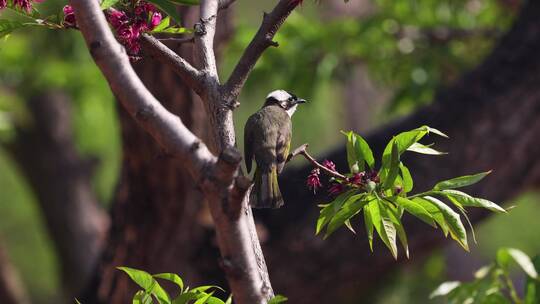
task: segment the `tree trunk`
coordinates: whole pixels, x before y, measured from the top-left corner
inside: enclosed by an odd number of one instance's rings
[[[91,184],[93,161],[81,158],[75,147],[73,140],[69,99],[64,94],[57,92],[47,92],[28,100],[27,107],[31,116],[31,123],[26,126],[17,126],[17,138],[6,146],[21,169],[35,193],[60,260],[64,293],[70,299],[86,285],[91,277],[102,250],[109,224],[108,215],[100,208]]]
[[[125,266],[142,269],[151,273],[164,272],[176,272],[191,286],[201,283],[225,285],[224,277],[217,266],[219,254],[210,216],[196,183],[183,168],[183,164],[163,153],[153,139],[127,114],[123,108],[119,107],[123,153],[122,173],[111,213],[112,225],[108,245],[92,286],[87,290],[86,297],[92,303],[129,303],[136,290],[136,285],[130,281],[126,275],[118,271],[114,267]],[[209,123],[203,106],[197,95],[189,89],[173,71],[152,59],[145,59],[133,65],[145,84],[156,97],[168,110],[181,117],[184,124],[200,138],[208,140]],[[219,48],[229,37],[232,29],[229,23],[230,8],[220,14],[216,44]],[[175,50],[188,61],[192,60],[192,46],[188,42]],[[183,21],[189,24],[193,24],[198,13],[196,9],[182,10]],[[219,280],[205,280],[209,277]]]
[[[409,155],[404,161],[410,169],[415,180],[415,191],[423,191],[432,187],[435,181],[466,174],[493,169],[493,173],[481,183],[470,188],[472,194],[490,199],[496,202],[505,202],[540,182],[540,146],[537,141],[540,136],[540,47],[540,2],[528,0],[513,28],[500,42],[491,55],[475,70],[469,73],[451,87],[440,91],[434,103],[403,119],[370,134],[367,138],[376,155],[380,155],[386,143],[394,134],[426,124],[444,131],[451,137],[448,141],[433,137],[427,141],[436,141],[441,150],[448,151],[448,155],[436,157]],[[323,193],[315,197],[305,189],[302,181],[308,175],[310,167],[287,170],[279,181],[287,204],[282,210],[262,213],[262,218],[271,232],[270,239],[265,247],[271,278],[278,292],[287,295],[292,303],[344,303],[355,302],[378,284],[398,265],[380,242],[376,242],[373,255],[369,250],[361,220],[355,220],[359,233],[354,235],[342,229],[325,241],[314,235],[314,226],[318,213],[317,203],[327,200]],[[434,230],[418,221],[405,217],[405,228],[409,236],[409,245],[414,260],[447,241],[440,231]],[[339,168],[346,168],[346,155],[343,147],[320,158],[334,160]],[[487,215],[485,211],[471,210],[471,219],[476,222]]]

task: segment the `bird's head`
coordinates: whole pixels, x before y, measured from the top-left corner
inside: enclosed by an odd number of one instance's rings
[[[276,105],[282,108],[291,116],[294,114],[298,105],[306,102],[306,100],[299,98],[295,95],[284,90],[276,90],[271,92],[267,95],[266,100],[264,106]]]

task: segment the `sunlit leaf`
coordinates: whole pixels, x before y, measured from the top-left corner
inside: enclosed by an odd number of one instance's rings
[[[394,197],[388,198],[399,206],[403,207],[407,212],[420,219],[429,225],[436,227],[435,223],[430,213],[421,205],[416,202],[400,196],[396,196]]]
[[[454,211],[448,206],[439,200],[433,197],[429,196],[424,196],[423,199],[427,200],[436,206],[440,210],[444,217],[448,226],[451,237],[457,241],[466,251],[470,251],[469,250],[466,231],[459,214]]]
[[[132,300],[132,304],[150,304],[152,303],[152,299],[151,294],[144,292],[146,291],[140,290],[137,292],[136,292]]]
[[[448,197],[449,199],[457,201],[461,206],[468,207],[478,207],[487,209],[494,212],[502,213],[506,213],[507,211],[498,205],[488,200],[480,198],[476,198],[469,195],[461,191],[448,189],[449,190],[445,190],[436,192],[437,193]]]
[[[396,141],[394,140],[392,144],[392,150],[390,159],[390,163],[387,164],[388,172],[385,176],[381,177],[384,179],[383,188],[385,189],[389,189],[393,188],[394,182],[399,172],[399,156],[398,145]],[[384,161],[383,164],[384,166]]]
[[[440,285],[430,294],[429,298],[432,299],[436,297],[442,296],[446,296],[447,295],[461,284],[459,281],[448,281],[450,282],[445,282]]]
[[[272,299],[269,300],[268,304],[277,304],[286,302],[288,299],[287,297],[277,294],[279,295],[275,295]]]
[[[373,253],[373,235],[374,227],[370,209],[369,204],[365,206],[364,207],[364,221],[366,232],[368,238],[370,249]]]
[[[326,232],[326,236],[327,236],[334,232],[338,228],[344,224],[348,220],[359,212],[369,201],[375,199],[368,195],[367,198],[365,193],[350,196],[345,202],[340,210],[334,215],[330,221],[327,226]]]
[[[413,143],[408,149],[407,147],[407,151],[410,151],[422,154],[431,155],[442,155],[447,154],[447,153],[436,150],[428,146],[415,142],[417,143]]]
[[[368,204],[373,224],[376,230],[384,244],[388,247],[391,252],[393,257],[397,259],[396,232],[396,230],[392,222],[386,212],[385,207],[382,202],[383,201],[375,200]]]
[[[478,182],[492,172],[490,171],[486,171],[488,172],[483,172],[478,174],[472,175],[468,175],[455,178],[439,182],[434,187],[435,190],[452,189],[460,188],[474,184]]]
[[[322,209],[321,209],[319,217],[317,221],[316,230],[316,234],[319,234],[326,225],[330,222],[332,218],[339,210],[348,198],[356,192],[354,190],[350,190],[339,195],[334,199],[334,201]]]
[[[183,292],[184,286],[183,280],[176,274],[172,273],[160,273],[158,274],[154,274],[153,277],[156,278],[165,280],[175,283]]]
[[[171,17],[167,16],[166,17],[162,19],[162,20],[152,31],[152,33],[156,33],[161,31],[164,30],[170,26],[170,18]]]
[[[409,258],[409,252],[407,236],[402,223],[400,219],[399,212],[390,206],[387,210],[387,214],[388,214],[390,219],[393,223],[396,230],[397,236],[405,252],[407,258]]]
[[[497,261],[501,267],[507,268],[509,263],[510,259],[513,259],[521,268],[526,274],[532,278],[538,278],[538,274],[533,263],[527,254],[526,254],[520,250],[512,248],[501,248],[497,253]]]
[[[447,236],[449,231],[448,224],[447,224],[444,216],[439,208],[435,205],[429,201],[419,197],[413,199],[411,200],[421,205],[432,217],[439,226],[443,232],[445,236]]]
[[[401,162],[400,161],[400,166],[399,166],[401,173],[403,184],[403,191],[406,193],[412,191],[414,183],[410,172],[406,166]]]
[[[529,276],[527,277],[526,288],[525,293],[524,304],[536,304],[540,303],[540,281],[537,277],[536,279]],[[540,256],[536,256],[533,260],[533,264],[537,273],[540,272]]]
[[[146,293],[151,293],[157,298],[160,303],[170,303],[170,299],[168,294],[165,291],[153,277],[148,273],[144,271],[127,267],[118,267],[116,268],[124,272],[138,285],[146,291]]]

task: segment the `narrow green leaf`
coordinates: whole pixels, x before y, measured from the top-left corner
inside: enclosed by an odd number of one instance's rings
[[[154,274],[153,277],[156,278],[165,280],[175,283],[183,292],[184,286],[183,280],[176,274],[172,273],[160,273],[158,274]]]
[[[440,210],[444,217],[448,226],[451,237],[457,241],[466,251],[470,251],[469,250],[466,231],[464,227],[459,214],[454,211],[448,206],[436,198],[429,196],[424,196],[423,198],[436,206]]]
[[[388,165],[388,172],[384,178],[383,188],[385,189],[389,189],[393,188],[394,182],[398,174],[399,170],[399,162],[400,164],[398,145],[395,139],[392,145],[392,151],[391,155],[390,162]]]
[[[197,292],[190,291],[186,291],[178,296],[177,298],[172,301],[172,304],[186,304],[191,301],[194,300],[199,299],[202,295],[201,293]]]
[[[373,253],[373,233],[374,229],[373,220],[371,215],[370,208],[369,204],[365,206],[364,207],[364,220],[366,232],[368,239],[370,247],[370,249]]]
[[[347,159],[351,174],[352,173],[356,173],[364,170],[363,165],[364,164],[359,162],[356,154],[355,147],[356,137],[355,137],[353,132],[351,131],[347,132],[341,131],[341,133],[345,135],[347,138],[346,149],[347,155]]]
[[[168,0],[177,4],[184,5],[199,5],[200,1],[198,0]]]
[[[450,200],[455,199],[461,206],[468,207],[478,207],[487,209],[494,212],[501,213],[507,213],[507,211],[498,205],[488,200],[480,198],[476,198],[469,195],[463,192],[456,190],[447,189],[447,190],[438,191],[435,193],[447,196]]]
[[[375,162],[374,158],[373,153],[367,142],[366,142],[364,138],[357,134],[353,134],[354,138],[355,136],[355,141],[354,148],[357,158],[359,162],[366,162],[370,169],[373,169]]]
[[[181,18],[181,17],[177,11],[176,6],[175,4],[167,0],[148,0],[148,1],[153,3],[154,4],[169,16],[175,21],[180,24]]]
[[[420,219],[429,225],[436,227],[435,223],[430,213],[421,205],[416,202],[400,196],[396,196],[394,197],[388,198],[399,206],[403,207],[407,212]]]
[[[212,297],[213,293],[212,291],[211,293],[203,295],[203,296],[193,303],[196,304],[202,304],[207,303],[208,299]]]
[[[199,286],[192,289],[191,290],[191,291],[196,292],[205,292],[210,289],[213,288],[220,290],[224,292],[225,290],[219,286],[215,285],[202,285],[204,286]]]
[[[100,6],[101,10],[105,10],[113,6],[119,2],[119,0],[103,0]]]
[[[370,196],[363,198],[367,194],[362,193],[360,194],[352,195],[347,199],[340,210],[334,215],[330,221],[327,226],[326,232],[326,236],[327,236],[334,232],[338,228],[355,215],[371,200],[374,198]]]
[[[162,30],[156,31],[152,31],[152,33],[160,33],[177,34],[183,34],[192,33],[193,31],[194,30],[183,27],[169,27]]]
[[[205,303],[210,304],[224,304],[226,303],[222,300],[216,297],[211,296],[211,297],[207,299]]]
[[[374,227],[383,242],[388,248],[391,252],[393,257],[397,259],[396,232],[396,230],[392,222],[387,214],[386,209],[382,201],[376,200],[369,203],[368,205],[370,208],[370,214],[372,218]]]
[[[432,128],[428,126],[424,126],[420,128],[427,129],[428,132],[431,133],[438,135],[445,138],[450,138],[446,134],[438,130],[439,129]]]
[[[332,202],[322,209],[321,209],[319,217],[317,221],[316,230],[316,234],[319,234],[325,226],[329,223],[336,213],[340,210],[342,206],[349,197],[355,193],[355,190],[350,190],[339,195],[335,198],[333,202]]]
[[[436,150],[428,146],[415,142],[417,143],[413,143],[408,149],[407,147],[407,151],[410,151],[422,154],[431,155],[442,155],[447,154],[447,153]]]
[[[449,229],[443,214],[442,213],[439,208],[429,201],[419,197],[418,197],[411,200],[415,202],[422,206],[432,217],[442,230],[445,237],[448,235]]]
[[[407,258],[409,258],[409,252],[407,236],[400,218],[398,210],[397,210],[392,207],[388,207],[387,212],[388,215],[393,224],[396,229],[398,239],[400,242],[405,252]]]
[[[81,304],[81,302],[76,298],[74,299],[76,304]]]
[[[399,166],[401,173],[403,184],[403,191],[406,193],[412,191],[413,187],[413,180],[410,172],[406,166],[401,162],[400,161],[400,166]]]
[[[286,302],[288,299],[287,297],[277,294],[279,295],[275,295],[272,299],[269,300],[268,304],[277,304]]]
[[[488,172],[484,172],[473,175],[468,175],[455,178],[439,182],[434,187],[435,190],[452,189],[460,188],[474,184],[478,182],[492,172],[490,171],[486,171]]]
[[[230,295],[229,296],[225,302],[225,304],[232,304],[233,295],[232,294]]]

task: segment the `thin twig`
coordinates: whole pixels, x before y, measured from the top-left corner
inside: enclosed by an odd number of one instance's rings
[[[336,171],[330,169],[321,164],[307,152],[308,143],[302,145],[297,148],[291,153],[289,155],[287,159],[287,163],[288,162],[293,158],[298,155],[302,155],[303,156],[314,166],[325,172],[329,176],[344,180],[347,180],[347,177]]]
[[[194,41],[194,37],[185,37],[183,38],[156,38],[161,42],[173,42],[178,44],[187,43],[193,43]]]
[[[281,0],[269,14],[264,13],[263,21],[259,29],[246,49],[234,69],[228,80],[224,86],[224,91],[227,98],[232,99],[228,102],[231,102],[239,96],[243,86],[256,63],[266,49],[271,46],[278,46],[278,44],[272,40],[274,36],[280,27],[293,10],[298,6],[301,1],[295,0]]]

